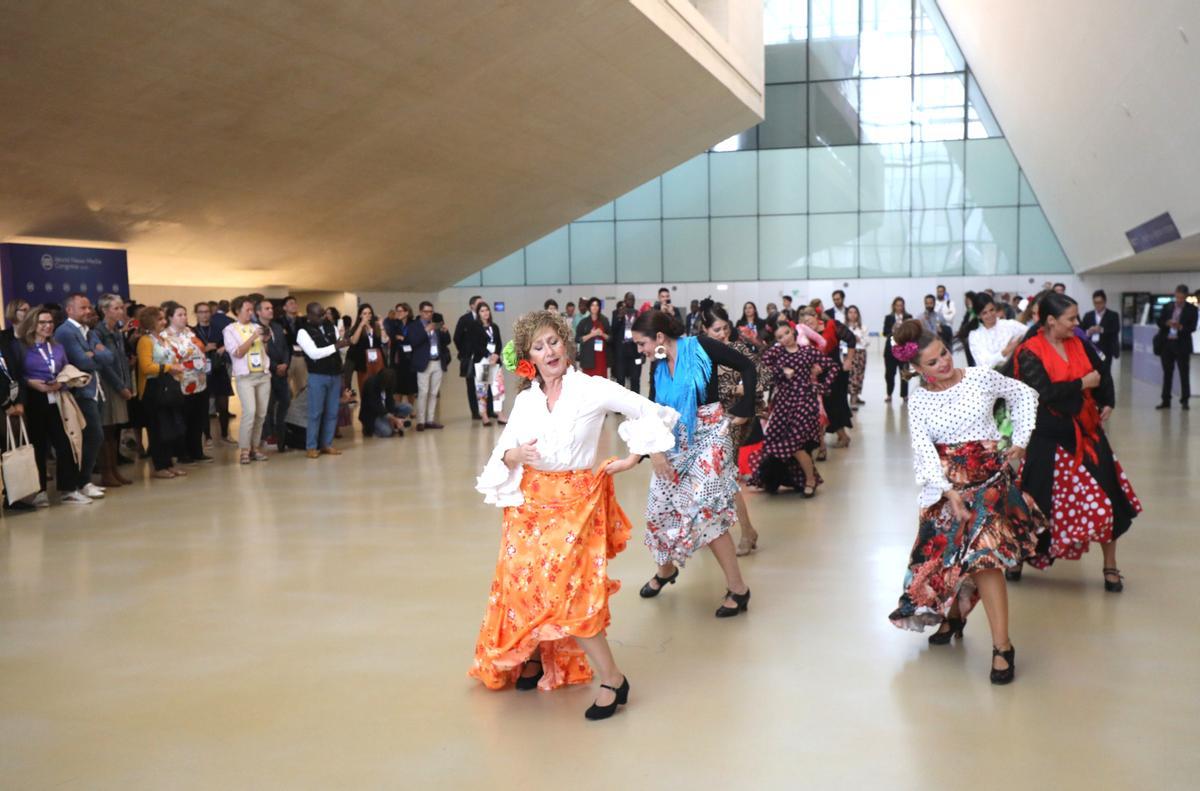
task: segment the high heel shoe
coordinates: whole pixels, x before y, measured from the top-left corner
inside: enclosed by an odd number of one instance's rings
[[[945,645],[950,643],[955,636],[962,640],[964,627],[967,620],[950,617],[943,622],[950,627],[945,631],[937,631],[928,638],[929,645]]]
[[[538,672],[536,676],[519,676],[515,683],[515,689],[522,691],[529,691],[537,688],[538,683],[544,674],[544,669]],[[539,668],[543,666],[540,658],[531,657],[525,664],[537,664]]]
[[[657,596],[666,584],[674,584],[679,575],[679,569],[677,568],[674,574],[667,578],[663,578],[655,574],[653,580],[658,582],[659,588],[653,588],[648,581],[641,589],[639,595],[643,598],[652,598]]]
[[[990,674],[991,683],[995,685],[1005,685],[1010,683],[1014,680],[1015,674],[1015,647],[1010,644],[1010,648],[1003,651],[993,646],[993,662],[995,657],[1000,657],[1004,659],[1008,666],[1002,670],[992,668]]]
[[[594,703],[585,711],[585,718],[589,720],[601,720],[609,718],[615,714],[619,705],[627,704],[630,687],[628,679],[624,678],[619,688],[601,684],[602,688],[615,692],[615,701],[607,706],[600,706]]]
[[[743,536],[738,543],[736,551],[736,555],[740,557],[750,555],[756,550],[758,534],[754,533],[753,538],[747,536]]]
[[[1010,582],[1017,582],[1021,580],[1022,577],[1023,567],[1019,566],[1014,569],[1006,569],[1004,573],[1005,579]]]
[[[736,606],[731,608],[722,604],[715,614],[717,618],[724,618],[735,617],[740,613],[748,610],[748,604],[752,594],[748,588],[744,594],[735,594],[731,591],[727,591],[726,598],[732,598],[735,602]]]
[[[1107,567],[1103,569],[1105,590],[1109,592],[1119,593],[1123,591],[1123,578],[1118,568],[1111,568]],[[1117,581],[1109,581],[1108,576],[1115,576]]]

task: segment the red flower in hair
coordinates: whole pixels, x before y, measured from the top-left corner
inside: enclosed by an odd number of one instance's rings
[[[521,360],[516,367],[515,373],[520,377],[531,380],[537,375],[536,367],[528,360]]]

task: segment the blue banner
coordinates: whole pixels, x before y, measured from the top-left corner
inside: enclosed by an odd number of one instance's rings
[[[33,305],[44,303],[61,303],[69,293],[79,292],[85,294],[94,302],[104,293],[115,293],[126,299],[130,298],[126,250],[9,243],[0,245],[0,285],[5,303],[16,298],[25,299]]]

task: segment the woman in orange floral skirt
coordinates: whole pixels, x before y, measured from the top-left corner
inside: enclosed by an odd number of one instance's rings
[[[587,376],[573,369],[576,344],[568,322],[557,314],[537,310],[516,320],[512,346],[505,350],[505,364],[523,378],[508,423],[476,486],[489,503],[503,508],[501,549],[470,674],[490,688],[553,689],[562,685],[591,682],[594,667],[600,676],[602,691],[585,715],[589,719],[609,718],[628,699],[629,683],[617,666],[605,636],[610,620],[608,601],[621,585],[608,577],[608,562],[626,546],[632,525],[615,498],[612,476],[634,467],[643,455],[657,457],[674,447],[673,429],[679,415],[604,378]],[[617,411],[631,418],[618,428],[632,455],[596,464],[596,453],[606,414]]]

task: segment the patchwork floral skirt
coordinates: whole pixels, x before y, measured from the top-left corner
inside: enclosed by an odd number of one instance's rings
[[[475,651],[475,660],[468,674],[493,689],[502,689],[519,677],[522,665],[539,649],[544,674],[538,688],[548,690],[567,684],[589,683],[593,673],[575,637],[591,637],[603,632],[610,623],[609,598],[619,590],[621,583],[608,577],[608,562],[626,547],[632,524],[616,500],[612,476],[590,471],[546,472],[525,468],[521,484],[524,505],[504,508],[500,553]]]
[[[669,480],[652,475],[646,511],[647,529],[645,542],[658,565],[673,564],[682,567],[695,552],[726,533],[737,520],[734,499],[739,489],[737,481],[737,459],[731,439],[729,422],[719,402],[699,407],[695,429],[690,440],[682,422],[675,427],[676,447],[667,455],[674,474]]]
[[[896,627],[921,632],[927,626],[937,626],[946,618],[957,599],[959,612],[964,619],[979,599],[971,574],[979,570],[1015,568],[1035,552],[1038,534],[1048,529],[1048,522],[1031,498],[1019,489],[1013,471],[994,441],[976,441],[937,446],[945,475],[971,511],[970,522],[963,523],[956,520],[946,497],[920,511],[918,534],[912,550],[899,605],[888,617]]]

